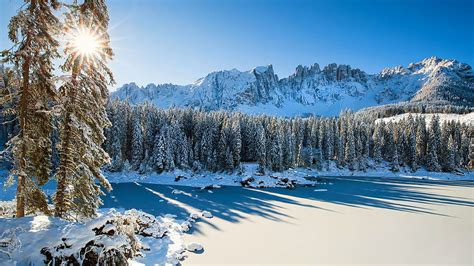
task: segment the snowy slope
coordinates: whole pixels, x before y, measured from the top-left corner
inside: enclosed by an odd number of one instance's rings
[[[377,119],[376,122],[383,121],[386,123],[390,122],[397,122],[401,120],[406,119],[411,115],[413,118],[420,117],[424,117],[426,121],[426,124],[429,125],[432,119],[435,115],[439,116],[441,124],[445,122],[451,121],[458,122],[472,126],[474,126],[474,112],[469,113],[461,115],[459,114],[445,114],[441,113],[437,114],[425,114],[407,113],[393,116],[384,118]]]
[[[112,98],[126,100],[135,105],[146,101],[161,107],[196,107],[208,110],[238,110],[246,113],[257,114],[262,113],[289,116],[309,114],[334,115],[347,108],[358,110],[365,107],[404,101],[415,101],[428,102],[441,101],[459,105],[474,106],[474,75],[470,66],[454,60],[445,60],[433,57],[405,67],[386,68],[377,74],[371,75],[347,65],[330,64],[321,69],[318,64],[297,67],[295,73],[286,78],[279,79],[275,74],[272,65],[257,68],[242,72],[235,69],[211,73],[192,84],[183,86],[168,84],[156,85],[150,84],[145,87],[139,87],[135,83],[125,84],[112,94]]]

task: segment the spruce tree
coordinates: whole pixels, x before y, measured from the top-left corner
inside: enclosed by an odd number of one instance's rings
[[[95,177],[106,190],[111,190],[111,186],[101,171],[101,167],[109,161],[109,156],[101,147],[105,139],[103,131],[110,123],[106,115],[105,105],[108,99],[108,90],[107,85],[113,83],[113,76],[106,63],[113,55],[107,30],[109,21],[107,8],[103,0],[85,0],[81,5],[70,5],[70,10],[66,15],[65,24],[69,39],[65,52],[67,56],[66,60],[62,67],[64,71],[71,73],[71,78],[60,88],[61,100],[60,142],[59,146],[60,162],[56,177],[58,181],[57,189],[54,199],[56,216],[65,218],[88,217],[94,216],[98,207],[102,202],[100,198],[103,193],[99,185],[95,181]],[[78,47],[77,38],[81,38],[81,34],[92,34],[97,40],[97,46],[93,52],[87,53]]]
[[[60,27],[60,23],[54,14],[54,10],[60,7],[56,0],[27,0],[25,4],[9,22],[9,39],[14,43],[14,47],[1,53],[4,60],[10,62],[21,74],[19,87],[1,94],[0,104],[5,107],[7,103],[12,104],[12,108],[7,111],[16,115],[19,122],[19,132],[9,143],[12,147],[14,158],[14,165],[10,175],[17,177],[17,202],[16,217],[23,217],[26,212],[33,212],[38,210],[48,213],[47,200],[45,195],[39,188],[47,182],[51,171],[51,140],[50,136],[53,129],[50,107],[55,98],[56,93],[53,81],[53,59],[58,57],[58,41],[54,38]]]
[[[133,170],[138,170],[142,162],[144,155],[144,145],[143,130],[141,112],[140,108],[135,108],[132,114],[132,130],[131,149],[132,155],[131,162],[131,166]]]
[[[347,164],[349,169],[351,170],[355,170],[356,155],[355,146],[355,139],[354,134],[353,127],[352,123],[348,123],[348,125],[346,135],[347,138],[345,146],[345,153],[344,151],[345,157],[345,161]]]
[[[264,128],[261,123],[257,122],[256,127],[256,149],[255,147],[258,165],[258,171],[263,174],[265,173],[265,169],[267,164],[266,161],[266,156],[267,158],[266,151],[266,136]]]
[[[445,164],[446,166],[446,170],[451,172],[455,170],[456,170],[456,165],[455,156],[457,149],[453,136],[450,136],[448,141],[447,150],[447,156]]]

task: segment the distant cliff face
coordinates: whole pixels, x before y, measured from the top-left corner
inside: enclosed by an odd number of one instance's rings
[[[237,110],[249,113],[268,113],[280,115],[296,115],[307,113],[334,115],[347,108],[355,110],[365,107],[403,101],[439,101],[468,106],[474,106],[474,75],[470,66],[453,60],[445,60],[432,57],[405,67],[386,68],[378,74],[370,75],[359,69],[354,69],[347,65],[330,64],[321,69],[318,64],[297,67],[295,73],[286,78],[280,79],[274,73],[273,66],[259,67],[243,72],[235,70],[213,72],[189,85],[183,86],[168,84],[157,85],[151,84],[145,87],[138,87],[135,83],[126,84],[112,94],[112,98],[116,98],[136,104],[147,101],[161,107],[197,107],[207,110]]]

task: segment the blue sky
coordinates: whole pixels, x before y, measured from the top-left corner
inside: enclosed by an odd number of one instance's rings
[[[290,75],[298,64],[309,65],[316,62],[322,66],[332,62],[348,64],[373,74],[388,66],[404,65],[432,56],[453,59],[474,65],[474,1],[423,1],[419,0],[403,1],[381,0],[377,1],[351,0],[324,1],[280,0],[108,0],[111,23],[110,31],[115,57],[111,65],[117,81],[117,86],[133,81],[140,85],[151,83],[168,83],[188,84],[212,71],[236,68],[240,70],[249,70],[256,66],[273,64],[276,73],[281,77]],[[6,37],[6,28],[10,17],[21,4],[21,0],[0,0],[1,49],[10,47]]]

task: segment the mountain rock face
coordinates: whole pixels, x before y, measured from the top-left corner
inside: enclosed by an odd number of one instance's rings
[[[371,75],[359,69],[354,69],[347,65],[330,64],[322,68],[317,64],[310,66],[297,66],[295,73],[286,78],[279,79],[275,74],[272,65],[255,68],[249,71],[243,72],[237,70],[221,71],[211,73],[192,84],[183,86],[168,84],[156,85],[150,84],[145,87],[138,87],[135,83],[126,84],[111,94],[113,98],[127,100],[133,104],[149,102],[161,107],[195,107],[207,110],[236,110],[248,113],[266,113],[285,116],[301,115],[307,113],[325,115],[336,115],[343,109],[349,108],[355,110],[371,106],[405,101],[416,102],[443,102],[455,105],[474,106],[474,75],[471,66],[453,60],[445,60],[433,57],[405,67],[384,68],[380,73]]]

